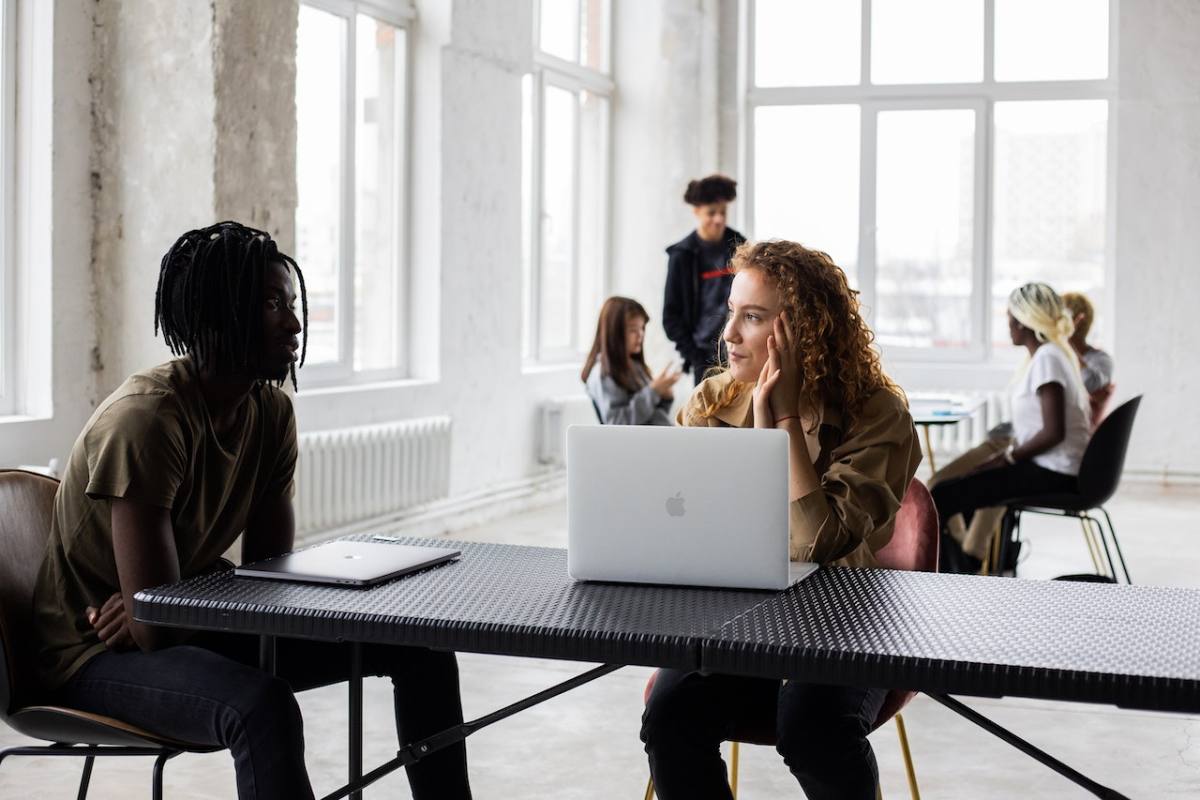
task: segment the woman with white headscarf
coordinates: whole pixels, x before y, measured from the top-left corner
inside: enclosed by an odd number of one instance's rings
[[[1090,435],[1088,397],[1081,378],[1078,356],[1068,342],[1074,328],[1070,312],[1059,295],[1044,283],[1029,283],[1013,291],[1008,301],[1008,322],[1012,344],[1026,348],[1031,356],[1012,384],[1012,442],[964,477],[937,482],[931,491],[943,524],[959,514],[968,516],[981,509],[1000,506],[1013,499],[1075,492],[1082,457]],[[962,542],[952,535],[942,536],[942,570],[974,571],[983,542]]]

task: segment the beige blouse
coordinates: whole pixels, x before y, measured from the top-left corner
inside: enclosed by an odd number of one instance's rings
[[[904,399],[883,387],[870,396],[855,420],[846,425],[841,409],[826,404],[815,430],[805,432],[809,453],[821,482],[820,488],[790,503],[790,559],[853,567],[877,567],[874,553],[890,541],[899,504],[922,458],[915,429]],[[681,426],[754,427],[751,392],[745,391],[734,402],[706,418],[700,412],[722,395],[733,379],[726,372],[701,382],[676,419]]]

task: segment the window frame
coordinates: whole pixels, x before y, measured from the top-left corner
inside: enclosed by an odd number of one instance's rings
[[[342,91],[339,205],[340,209],[340,232],[336,316],[338,351],[336,361],[306,364],[304,371],[304,385],[313,388],[376,383],[404,379],[410,377],[411,271],[411,244],[410,207],[411,200],[413,29],[416,12],[411,0],[300,0],[300,4],[340,17],[347,23],[342,55]],[[401,118],[397,129],[401,138],[396,159],[398,196],[396,204],[397,247],[395,268],[398,272],[396,312],[400,319],[397,329],[396,365],[385,368],[356,370],[354,366],[355,344],[356,158],[357,48],[356,25],[360,13],[404,31],[405,38],[403,97],[397,108]]]
[[[17,133],[16,104],[17,72],[17,0],[0,0],[0,416],[13,415],[17,410],[16,345],[17,289],[15,277],[15,262],[16,216],[15,209],[17,176],[15,158]]]
[[[983,78],[980,82],[950,83],[873,84],[871,76],[872,0],[861,0],[859,80],[857,84],[803,87],[756,87],[755,82],[755,0],[742,0],[739,24],[738,104],[741,111],[738,148],[739,169],[750,187],[740,200],[740,221],[750,237],[754,238],[754,166],[755,114],[758,107],[828,104],[857,104],[860,108],[859,232],[857,266],[861,295],[869,323],[874,326],[877,295],[875,277],[877,272],[875,231],[878,141],[877,126],[880,111],[952,108],[972,108],[976,110],[973,232],[972,341],[968,347],[957,350],[880,345],[886,357],[900,362],[946,364],[1015,362],[1018,358],[1006,350],[998,351],[991,343],[993,262],[993,193],[995,185],[994,104],[1009,101],[1102,100],[1107,102],[1105,200],[1105,242],[1102,267],[1109,309],[1114,280],[1116,164],[1117,30],[1119,0],[1108,0],[1108,75],[1101,79],[1005,82],[995,81],[995,0],[983,0]],[[1112,337],[1112,326],[1106,326],[1108,336]]]
[[[523,287],[525,312],[523,321],[522,362],[528,367],[577,363],[586,353],[592,341],[575,341],[579,335],[580,263],[579,252],[581,212],[582,132],[579,114],[575,115],[572,133],[574,148],[573,176],[571,308],[570,327],[573,344],[564,348],[543,348],[541,344],[542,225],[544,214],[545,103],[546,89],[555,88],[578,95],[584,91],[605,98],[606,109],[600,155],[604,163],[601,184],[604,194],[599,206],[603,209],[600,262],[603,271],[600,277],[601,299],[609,293],[611,283],[612,115],[615,83],[612,77],[612,10],[610,0],[603,0],[604,29],[602,62],[605,70],[589,68],[540,50],[540,22],[541,0],[535,0],[531,45],[534,52],[530,74],[528,164],[523,166],[528,184],[526,231],[528,280]]]

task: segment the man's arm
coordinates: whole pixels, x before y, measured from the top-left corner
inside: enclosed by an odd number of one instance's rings
[[[124,609],[130,635],[139,649],[148,652],[174,644],[178,641],[178,634],[171,630],[135,622],[132,616],[134,594],[142,590],[180,580],[180,570],[169,509],[125,499],[113,498],[111,502],[111,523],[114,552]]]
[[[691,258],[680,251],[674,251],[669,257],[667,278],[664,291],[663,326],[668,337],[675,345],[682,358],[689,364],[696,362],[696,350],[688,320],[684,317],[683,294],[686,290],[685,282],[690,281]]]
[[[245,564],[287,553],[293,549],[295,526],[293,505],[290,496],[282,494],[264,500],[252,513],[243,536],[242,549],[242,562]]]

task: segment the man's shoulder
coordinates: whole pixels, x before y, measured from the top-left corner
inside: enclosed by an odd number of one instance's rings
[[[678,252],[684,251],[689,252],[696,252],[699,248],[699,237],[696,231],[694,230],[678,241],[670,245],[666,249],[667,253],[673,255]]]
[[[109,423],[129,418],[142,420],[148,423],[159,417],[176,418],[185,402],[187,374],[176,360],[132,374],[100,404],[88,427],[94,429],[102,420]]]

